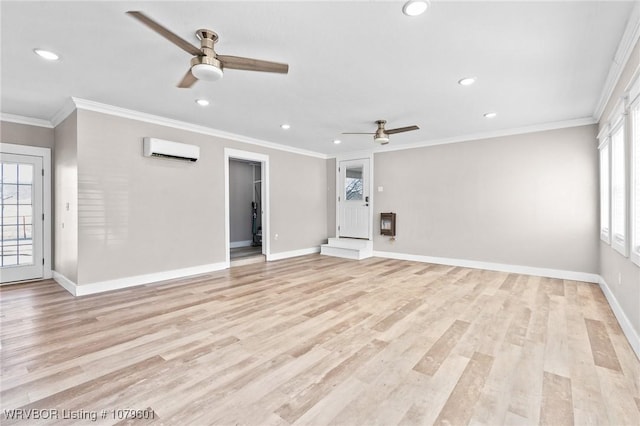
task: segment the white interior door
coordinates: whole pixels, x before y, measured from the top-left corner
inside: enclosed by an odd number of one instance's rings
[[[370,204],[369,199],[369,159],[357,159],[355,160],[347,160],[339,162],[339,172],[340,192],[338,200],[339,216],[339,237],[369,239]]]
[[[1,157],[0,168],[2,178],[1,193],[1,213],[0,224],[2,229],[1,244],[0,271],[2,283],[42,278],[44,270],[43,259],[43,158],[35,156],[2,153]]]

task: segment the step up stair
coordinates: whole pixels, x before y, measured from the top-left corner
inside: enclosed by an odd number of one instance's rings
[[[373,247],[372,242],[368,240],[345,238],[329,238],[328,243],[321,245],[321,254],[331,256],[359,260],[372,257]]]

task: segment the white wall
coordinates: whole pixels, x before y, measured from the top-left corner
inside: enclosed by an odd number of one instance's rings
[[[54,150],[54,128],[43,127],[11,122],[1,121],[0,124],[0,134],[3,143],[7,143],[47,148]]]
[[[336,192],[336,158],[327,159],[327,186],[326,190],[327,194],[327,233],[328,237],[336,237],[336,205],[337,201]]]
[[[54,172],[54,237],[54,271],[63,275],[73,282],[77,282],[78,276],[78,158],[77,135],[77,114],[74,112],[55,128]]]
[[[381,212],[397,212],[397,241],[379,235],[377,221],[374,226],[374,250],[380,251],[590,273],[598,273],[597,206],[597,153],[595,149],[596,125],[570,128],[375,154],[374,187],[383,186],[384,192],[374,192],[375,221]]]
[[[271,254],[318,247],[326,238],[326,160],[242,143],[160,125],[81,109],[77,112],[78,270],[76,284],[81,285],[225,262],[224,147],[269,155],[271,203]],[[142,138],[147,136],[199,145],[202,158],[196,164],[142,156]],[[56,199],[57,208],[64,201]]]

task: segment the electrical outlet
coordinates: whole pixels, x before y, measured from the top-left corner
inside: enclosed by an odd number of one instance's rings
[[[274,240],[276,240],[277,242],[279,235],[276,233],[274,236]]]

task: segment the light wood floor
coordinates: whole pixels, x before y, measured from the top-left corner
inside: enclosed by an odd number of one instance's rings
[[[230,259],[232,260],[245,258],[250,257],[260,256],[262,253],[262,246],[250,246],[246,247],[230,248]]]
[[[52,281],[0,288],[2,363],[1,399],[3,425],[7,409],[24,408],[96,411],[133,408],[153,410],[156,424],[285,425],[291,424],[382,425],[488,425],[511,424],[586,425],[640,425],[640,365],[596,284],[376,258],[355,261],[312,255],[295,259],[244,266],[193,279],[180,280],[75,299]],[[118,423],[110,417],[97,424]]]

